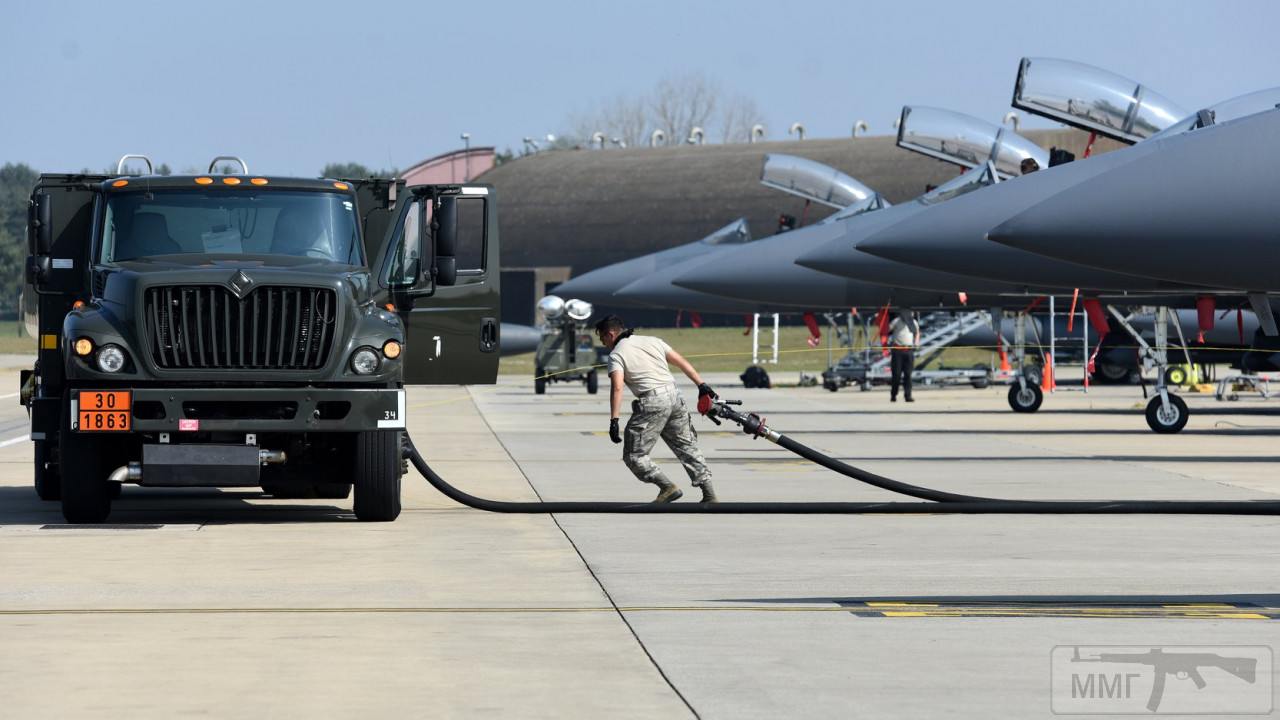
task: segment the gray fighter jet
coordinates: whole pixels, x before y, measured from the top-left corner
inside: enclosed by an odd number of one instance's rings
[[[1184,282],[1241,290],[1280,291],[1280,243],[1275,242],[1280,220],[1280,206],[1275,201],[1280,184],[1280,110],[1272,109],[1262,113],[1148,141],[1150,153],[1111,169],[1026,209],[990,230],[990,239],[1007,246],[1066,261]],[[1213,122],[1211,113],[1202,113],[1201,123]]]
[[[985,238],[986,232],[1013,214],[1073,186],[1152,151],[1150,146],[1140,145],[1081,162],[1070,163],[990,186],[918,212],[859,241],[856,250],[888,259],[930,269],[1002,281],[1018,285],[1030,293],[1039,288],[1088,288],[1096,290],[1169,292],[1188,288],[1178,283],[1083,267],[989,242]]]
[[[556,287],[555,292],[559,295],[578,298],[602,305],[622,305],[629,304],[623,299],[613,297],[616,291],[637,279],[697,256],[750,242],[752,238],[746,218],[739,218],[701,239],[682,245],[609,265],[572,278]]]
[[[931,273],[941,271],[1014,283],[1024,292],[1041,292],[1078,287],[1079,277],[1065,277],[1060,266],[1045,262],[1035,268],[1024,258],[1003,275],[990,266],[1018,259],[1006,252],[996,258],[974,257],[967,246],[958,247],[952,236],[926,241],[934,255],[926,255],[919,246],[900,252],[891,250],[875,255],[854,250],[854,246],[872,247],[879,241],[867,241],[881,232],[934,223],[923,218],[954,217],[962,213],[959,208],[982,203],[976,198],[1027,190],[1026,180],[977,193],[964,201],[920,213],[911,212],[917,218],[894,225],[867,222],[851,229],[850,237],[829,244],[797,259],[799,265],[867,281],[886,281],[906,285],[937,281]],[[1098,68],[1070,61],[1046,58],[1022,58],[1015,86],[1013,105],[1085,129],[1128,142],[1138,141],[1169,125],[1182,111],[1166,98],[1132,80]],[[1094,279],[1100,287],[1115,290],[1128,290],[1129,278],[1113,275],[1100,275]],[[943,123],[931,132],[942,138],[956,135],[958,131]],[[958,281],[951,275],[952,287],[972,286],[974,280]],[[904,127],[914,118],[903,113]],[[960,228],[947,228],[943,231],[957,235]],[[1057,168],[1053,171],[1060,182],[1064,178]],[[1037,165],[1042,169],[1049,164],[1041,159]]]

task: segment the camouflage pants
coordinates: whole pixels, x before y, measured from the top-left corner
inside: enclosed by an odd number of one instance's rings
[[[626,424],[624,435],[623,460],[627,466],[641,481],[658,484],[670,482],[648,455],[660,437],[679,459],[694,486],[700,486],[711,480],[711,474],[697,445],[697,434],[685,402],[673,386],[668,390],[655,391],[632,402],[632,413]]]

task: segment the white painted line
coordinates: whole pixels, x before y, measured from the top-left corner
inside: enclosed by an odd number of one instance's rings
[[[11,394],[0,395],[0,400],[10,399],[11,398],[18,397],[21,393],[9,393]]]
[[[0,448],[6,447],[31,440],[28,435],[24,434],[24,435],[19,436],[0,441]]]

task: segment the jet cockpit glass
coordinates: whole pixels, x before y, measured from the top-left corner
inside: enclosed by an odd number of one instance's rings
[[[782,154],[767,154],[764,159],[760,180],[761,184],[834,208],[843,208],[874,196],[875,192],[855,179],[831,167],[805,158]]]
[[[1160,94],[1132,80],[1103,69],[1077,62],[1050,58],[1023,58],[1020,64],[1011,105],[1017,108],[1128,143],[1135,143],[1155,134],[1186,116],[1188,112]]]
[[[743,217],[736,220],[706,236],[700,242],[709,245],[717,245],[738,244],[750,242],[752,238],[747,219]]]
[[[1275,109],[1280,103],[1280,86],[1246,94],[1218,103],[1198,112],[1190,114],[1152,137],[1152,139],[1166,137],[1202,127],[1208,124],[1216,124]]]
[[[924,205],[935,205],[990,185],[1000,182],[999,174],[992,163],[989,161],[943,184],[916,199]]]
[[[891,203],[877,193],[865,200],[850,205],[838,211],[827,218],[823,219],[821,222],[826,223],[844,220],[864,213],[891,207]]]
[[[1048,167],[1048,153],[1031,141],[1004,127],[964,114],[938,108],[918,106],[904,106],[899,122],[897,145],[901,147],[968,168],[982,167],[989,159],[1002,177],[1009,178],[1020,175],[1020,164],[1025,159],[1034,159],[1041,168]]]

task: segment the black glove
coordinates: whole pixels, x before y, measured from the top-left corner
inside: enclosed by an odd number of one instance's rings
[[[618,418],[610,418],[609,436],[613,443],[618,444],[623,442],[621,435]]]
[[[705,383],[701,383],[698,387],[699,395],[697,406],[698,412],[703,415],[707,415],[712,409],[712,400],[720,398],[711,387]]]

